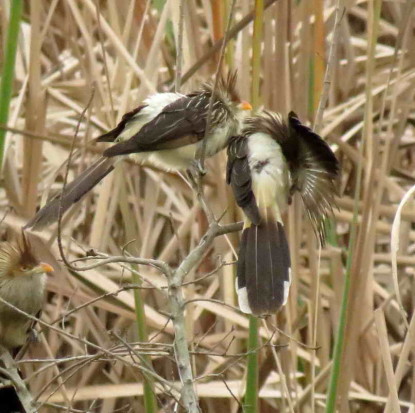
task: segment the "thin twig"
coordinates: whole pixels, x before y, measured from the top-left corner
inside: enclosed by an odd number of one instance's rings
[[[11,309],[16,312],[26,317],[30,320],[37,322],[38,324],[56,332],[57,333],[73,340],[77,341],[81,343],[105,354],[120,361],[125,364],[136,369],[141,369],[141,367],[129,361],[115,353],[96,344],[86,339],[78,337],[64,330],[54,326],[24,311],[17,307],[0,297],[0,303],[4,304]]]
[[[198,278],[195,278],[194,280],[182,283],[181,285],[184,286],[197,283],[213,275],[214,275],[221,269],[225,266],[229,265],[233,265],[236,264],[237,261],[228,262],[222,261],[221,262],[216,268],[209,272]]]
[[[50,322],[51,325],[59,323],[64,319],[68,317],[72,314],[78,311],[95,303],[96,302],[109,297],[115,297],[122,292],[133,289],[155,289],[152,287],[142,287],[134,284],[130,284],[120,288],[115,291],[106,293],[92,299],[83,304],[76,307],[71,310],[66,312],[61,316],[55,319],[54,321]]]
[[[283,393],[285,393],[287,398],[290,413],[294,413],[294,409],[293,407],[291,395],[289,390],[284,372],[283,372],[281,364],[274,346],[271,346],[271,350],[277,367],[277,371],[280,377],[280,380],[282,389],[281,394],[281,398],[283,395]],[[272,331],[272,334],[268,328],[267,322],[263,319],[263,325],[269,335],[269,341],[271,344],[272,340],[272,339],[276,332],[276,330]]]
[[[153,267],[157,269],[165,275],[169,275],[171,272],[170,266],[166,263],[160,260],[151,259],[147,259],[136,257],[117,256],[114,256],[106,258],[92,257],[95,259],[99,259],[99,262],[93,264],[87,265],[80,267],[75,267],[68,261],[70,269],[74,271],[87,271],[98,267],[104,265],[112,263],[127,263],[134,264],[145,265]]]
[[[175,388],[172,382],[164,379],[155,372],[151,364],[147,363],[147,362],[143,356],[136,352],[134,348],[128,343],[124,340],[119,335],[112,331],[111,334],[116,338],[132,353],[136,356],[145,367],[146,370],[152,372],[147,374],[142,372],[143,377],[147,380],[148,378],[148,374],[155,378],[157,382],[161,385],[164,392],[171,395],[172,398],[179,403],[179,401],[176,396],[179,392],[177,388]],[[173,389],[176,394],[171,393]]]
[[[186,306],[189,304],[196,302],[209,302],[221,305],[227,307],[232,310],[240,314],[244,314],[239,308],[226,303],[225,302],[218,299],[207,298],[199,297],[200,298],[196,298],[190,299],[185,301],[184,305]]]
[[[101,45],[101,49],[103,58],[103,63],[104,71],[106,79],[108,86],[108,93],[110,102],[111,110],[113,115],[115,114],[115,110],[114,105],[112,94],[112,90],[109,73],[107,61],[106,50],[104,46],[101,23],[101,17],[100,2],[96,2],[96,16],[98,28],[97,32],[100,45]]]
[[[335,13],[335,24],[334,24],[332,41],[330,47],[324,80],[322,93],[319,101],[319,105],[317,111],[314,124],[314,129],[316,133],[319,133],[322,127],[322,123],[324,110],[326,106],[330,89],[331,83],[332,74],[335,61],[337,46],[340,34],[340,24],[344,15],[346,9],[343,7],[342,13],[340,13],[340,1],[342,0],[337,0],[336,8]]]
[[[211,127],[212,115],[213,104],[215,99],[215,92],[217,88],[219,81],[219,75],[224,57],[225,49],[230,37],[229,34],[235,6],[236,0],[232,0],[231,6],[230,7],[224,39],[221,48],[220,52],[219,59],[216,70],[214,83],[211,94],[208,108],[206,124],[205,133],[203,138],[202,143],[197,152],[196,157],[199,161],[202,172],[204,168],[205,157],[206,153],[207,137],[210,132]],[[200,187],[200,173],[198,181]],[[198,189],[201,191],[201,188]]]
[[[190,177],[189,185],[193,190],[201,207],[207,218],[209,224],[217,221],[213,212],[209,205],[206,201],[206,199],[204,195],[203,188],[201,180],[201,174],[197,175],[193,176],[195,177]],[[205,142],[205,137],[202,141]],[[196,154],[197,159],[199,155]],[[203,170],[203,167],[200,168]],[[213,97],[213,92],[212,95]],[[201,171],[196,171],[199,172]]]
[[[94,360],[85,360],[77,362],[77,363],[66,368],[58,374],[50,378],[46,384],[40,389],[35,397],[37,401],[43,393],[58,379],[61,381],[58,384],[51,392],[47,394],[46,398],[40,404],[39,408],[41,408],[45,402],[46,402],[55,394],[76,374],[83,368],[92,362]],[[62,376],[72,371],[70,370],[74,370],[65,377]]]
[[[91,411],[92,410],[83,410],[75,409],[71,407],[65,406],[60,405],[55,403],[48,402],[42,404],[46,407],[51,407],[55,409],[60,410],[71,413],[87,413]]]
[[[175,86],[175,92],[178,93],[180,92],[182,74],[183,54],[183,42],[184,20],[184,0],[180,0],[179,13],[179,18],[178,33],[176,49],[176,63]]]
[[[58,222],[58,236],[57,238],[59,251],[62,259],[66,266],[76,272],[76,268],[73,268],[67,259],[64,253],[61,236],[62,232],[62,224],[63,206],[62,202],[65,189],[68,179],[69,172],[71,161],[80,127],[81,123],[85,116],[85,115],[91,104],[95,93],[95,86],[96,85],[92,84],[90,97],[85,107],[82,112],[77,124],[70,149],[66,168],[62,190],[59,197]]]

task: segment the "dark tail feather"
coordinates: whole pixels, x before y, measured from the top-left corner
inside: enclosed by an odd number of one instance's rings
[[[62,211],[62,215],[75,203],[79,200],[86,194],[108,174],[114,169],[114,161],[107,158],[101,158],[87,169],[73,181],[69,183],[66,187],[61,200],[61,194],[57,195],[42,208],[37,213],[25,226],[24,228],[30,228],[34,230],[39,230],[58,221],[60,204],[61,205]]]
[[[242,236],[237,269],[238,297],[241,310],[258,316],[275,313],[286,302],[291,281],[291,274],[289,250],[284,228],[282,224],[273,220],[264,221],[258,226],[252,225],[244,230]]]
[[[96,142],[113,142],[118,138],[119,134],[123,131],[124,127],[124,125],[120,126],[119,124],[117,127],[110,131],[102,135],[95,139]]]
[[[26,411],[22,405],[18,396],[16,389],[15,389],[12,384],[6,387],[2,387],[0,390],[0,411],[3,413],[25,413]]]
[[[103,154],[106,157],[112,157],[120,155],[125,155],[138,152],[140,151],[140,149],[135,141],[131,139],[125,141],[123,141],[116,144],[106,149]]]

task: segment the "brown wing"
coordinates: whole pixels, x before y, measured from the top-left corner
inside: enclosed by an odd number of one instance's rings
[[[232,137],[228,146],[227,175],[227,183],[231,185],[237,205],[242,208],[245,214],[254,225],[259,225],[261,220],[259,211],[256,202],[255,196],[252,190],[252,184],[251,173],[248,161],[248,154],[247,139],[242,136]]]
[[[317,134],[300,122],[297,116],[294,112],[290,112],[288,119],[290,131],[289,135],[291,140],[295,139],[297,142],[297,150],[294,159],[288,159],[290,166],[294,189],[299,191],[306,208],[307,213],[313,226],[315,232],[322,244],[324,244],[325,234],[325,229],[324,222],[327,217],[332,216],[335,203],[334,197],[337,192],[336,183],[339,173],[339,164],[333,152],[328,144]]]
[[[198,141],[204,137],[210,96],[210,93],[195,93],[183,97],[166,106],[161,113],[152,120],[142,127],[138,133],[125,142],[121,142],[107,149],[103,154],[109,157],[137,152],[155,151],[159,150],[178,148]],[[212,118],[215,124],[225,119],[228,113],[224,105],[221,101],[216,101],[213,106]]]
[[[102,135],[97,138],[96,139],[97,142],[113,142],[117,139],[120,134],[124,129],[127,123],[139,113],[143,108],[147,106],[148,105],[141,105],[126,114],[124,114],[121,120],[114,129]]]

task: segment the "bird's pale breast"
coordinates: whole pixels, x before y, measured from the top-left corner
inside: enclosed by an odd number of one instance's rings
[[[279,144],[267,134],[261,133],[256,133],[249,136],[248,146],[249,152],[249,166],[251,171],[253,190],[259,207],[271,207],[277,203],[279,211],[278,215],[284,211],[287,207],[289,180],[288,166]]]

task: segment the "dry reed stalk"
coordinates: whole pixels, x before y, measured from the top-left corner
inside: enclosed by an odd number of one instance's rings
[[[322,249],[320,262],[298,199],[289,209],[288,224],[294,278],[288,308],[277,316],[279,332],[273,343],[288,345],[280,350],[281,370],[273,364],[260,379],[259,411],[267,413],[290,405],[281,389],[284,379],[295,411],[322,411],[325,402],[333,339],[338,324],[347,246],[351,233],[356,173],[362,163],[364,188],[357,198],[360,252],[353,266],[366,276],[358,308],[362,323],[352,325],[357,331],[356,354],[360,354],[361,368],[350,377],[351,385],[347,392],[350,410],[392,408],[392,394],[403,410],[415,405],[415,383],[407,366],[412,356],[414,298],[412,278],[415,235],[410,204],[402,210],[396,276],[410,328],[406,331],[392,279],[390,232],[399,203],[413,183],[415,59],[412,2],[382,2],[376,42],[367,38],[372,2],[365,0],[352,3],[337,26],[340,34],[321,131],[343,164],[336,232],[339,246]],[[69,174],[75,177],[103,148],[87,141],[114,126],[124,113],[138,104],[147,94],[174,85],[179,17],[178,0],[99,2],[93,0],[25,1],[22,35],[18,45],[8,128],[4,186],[0,190],[0,216],[11,205],[17,213],[7,215],[3,224],[17,227],[24,223],[24,213],[62,187],[63,167],[78,119],[90,95],[91,81],[96,81],[97,94],[88,117],[80,126],[79,155],[74,157]],[[139,265],[136,272],[130,263],[110,263],[75,274],[63,270],[49,281],[41,344],[29,348],[22,367],[33,395],[42,392],[42,413],[58,411],[56,404],[69,409],[107,413],[128,408],[143,412],[142,378],[137,367],[141,360],[131,349],[144,355],[143,347],[164,349],[147,351],[157,375],[156,396],[160,408],[173,410],[177,404],[179,380],[171,347],[174,334],[166,296],[166,279],[157,271]],[[127,163],[95,190],[64,220],[63,241],[69,259],[81,259],[92,246],[110,256],[120,257],[123,246],[134,239],[139,256],[167,262],[173,269],[200,240],[200,208],[187,184],[176,175]],[[218,266],[217,272],[209,274],[222,260],[233,262],[237,236],[215,240],[186,279],[182,288],[188,308],[185,324],[190,350],[189,359],[198,379],[195,384],[203,410],[237,412],[242,399],[248,319],[234,307],[232,265]],[[270,110],[295,110],[302,119],[313,120],[323,61],[327,62],[335,21],[336,1],[290,2],[265,1],[260,78],[261,101]],[[213,74],[223,35],[226,6],[216,10],[212,1],[185,2],[183,24],[182,89],[185,93]],[[252,51],[252,2],[238,1],[226,63],[239,71],[238,87],[246,100],[252,80],[249,62]],[[225,213],[223,224],[240,220],[224,182],[222,155],[206,163],[205,196],[215,216]],[[132,283],[133,273],[140,279],[150,343],[136,343],[133,291],[122,287]],[[4,49],[8,20],[6,0],[0,0],[0,54]],[[386,329],[378,338],[373,309],[383,310]],[[382,359],[393,363],[398,400],[391,379],[386,380]],[[41,236],[53,244],[57,234],[53,228]],[[23,149],[42,147],[43,152],[24,157]],[[258,334],[264,344],[270,336],[262,327]],[[267,347],[258,349],[261,364],[269,351]],[[360,288],[354,284],[350,293],[357,297]],[[308,346],[316,341],[322,347],[316,351]],[[38,37],[30,48],[31,36],[37,33]],[[378,347],[379,338],[383,341],[383,354]],[[369,150],[359,154],[363,143]],[[370,77],[364,70],[372,65]],[[102,404],[93,400],[102,397]]]

